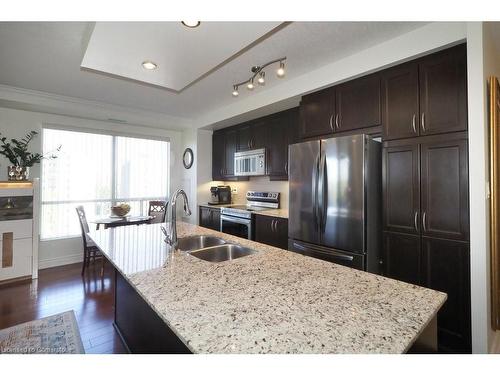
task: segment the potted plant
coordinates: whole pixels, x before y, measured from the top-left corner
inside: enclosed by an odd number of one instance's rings
[[[58,156],[53,152],[61,150],[61,146],[58,146],[56,150],[43,155],[39,153],[33,153],[28,150],[29,144],[38,133],[35,131],[29,131],[22,140],[12,139],[9,142],[0,132],[0,154],[5,156],[10,161],[12,165],[8,166],[8,177],[9,181],[24,181],[28,180],[30,167],[40,162],[43,158],[54,159]]]

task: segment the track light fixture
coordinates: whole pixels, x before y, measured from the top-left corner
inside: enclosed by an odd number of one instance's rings
[[[252,76],[248,79],[242,82],[233,85],[233,91],[232,93],[233,97],[237,97],[239,95],[238,88],[242,85],[246,85],[247,89],[251,91],[255,88],[254,81],[257,76],[257,84],[264,87],[265,83],[265,73],[264,69],[270,65],[277,63],[279,63],[279,67],[276,71],[277,78],[283,78],[285,75],[285,64],[286,56],[278,59],[268,62],[260,66],[255,66],[251,68]]]

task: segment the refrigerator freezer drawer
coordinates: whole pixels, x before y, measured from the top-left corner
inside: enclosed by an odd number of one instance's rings
[[[289,241],[288,250],[308,256],[338,264],[360,270],[365,270],[365,255],[347,252],[325,247],[306,243],[291,239]]]

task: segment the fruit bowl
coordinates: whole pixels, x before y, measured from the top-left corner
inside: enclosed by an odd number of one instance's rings
[[[130,205],[126,204],[119,204],[121,205],[113,206],[111,207],[111,211],[113,215],[121,217],[126,216],[130,211]]]

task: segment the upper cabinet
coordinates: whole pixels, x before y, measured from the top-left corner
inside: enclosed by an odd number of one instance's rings
[[[302,139],[330,135],[334,133],[353,130],[381,125],[381,88],[380,75],[377,73],[347,82],[340,85],[304,96],[300,104],[300,135]]]
[[[228,129],[218,130],[213,133],[212,142],[212,176],[213,180],[234,180],[246,179],[248,178],[234,176],[234,154],[237,148],[237,139],[238,133],[236,129],[230,128]]]
[[[268,175],[270,176],[270,180],[288,180],[288,146],[298,140],[298,127],[299,119],[298,108],[294,108],[285,112],[281,112],[278,116],[271,118],[267,124],[268,136],[267,161]]]
[[[419,95],[418,72],[418,64],[414,62],[410,62],[384,71],[381,76],[382,90],[382,107],[383,139],[396,139],[413,137],[419,135],[419,125],[417,122],[419,119]]]
[[[288,110],[213,132],[212,176],[213,180],[248,180],[248,177],[234,177],[234,152],[265,148],[267,156],[267,169],[266,174],[273,180],[288,180],[288,148],[289,144],[296,142],[298,138],[298,107]]]
[[[466,59],[466,47],[464,44],[390,69],[382,72],[382,107],[383,139],[389,140],[413,137],[418,136],[453,132],[467,130]]]
[[[381,86],[379,74],[374,74],[350,81],[340,85],[335,88],[336,94],[336,109],[333,121],[335,131],[346,131],[381,125]]]
[[[467,97],[466,74],[466,46],[463,44],[453,48],[427,57],[422,60],[419,65],[420,99],[420,114],[421,135],[434,134],[458,131],[462,131],[467,129]]]
[[[309,138],[334,133],[333,120],[335,109],[335,90],[331,88],[303,96],[300,105],[300,138]]]

